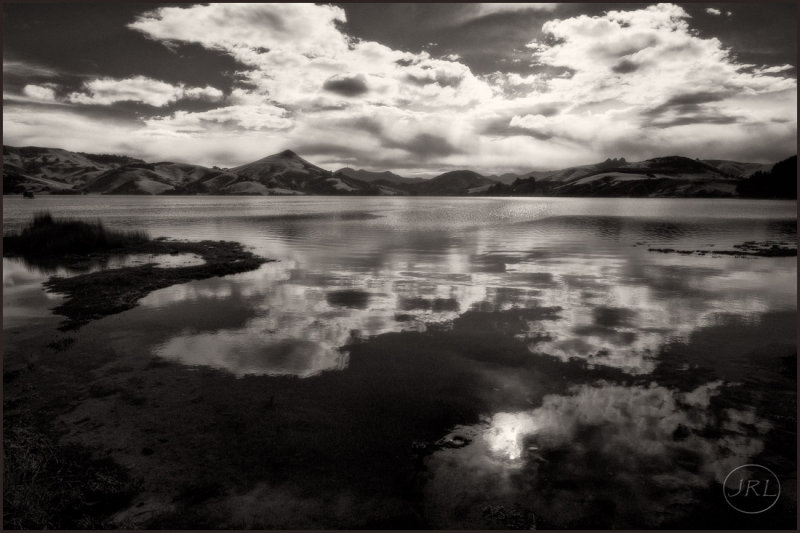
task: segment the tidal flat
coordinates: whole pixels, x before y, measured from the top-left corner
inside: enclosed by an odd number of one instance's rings
[[[135,306],[87,318],[77,330],[61,330],[66,296],[46,290],[50,277],[110,276],[114,269],[143,268],[149,259],[75,269],[65,265],[43,267],[4,257],[4,446],[19,470],[5,472],[5,527],[253,528],[789,528],[796,527],[796,256],[658,253],[650,250],[740,250],[739,244],[796,242],[796,202],[709,200],[215,198],[101,198],[37,198],[35,202],[61,216],[97,216],[112,228],[141,227],[153,236],[184,241],[235,241],[258,257],[274,259],[244,271],[179,282],[141,294]],[[721,482],[733,468],[750,462],[768,466],[781,480],[781,498],[769,512],[748,517],[731,509],[722,496]],[[6,197],[3,228],[21,227],[35,207]],[[26,473],[35,468],[72,475],[69,495]],[[58,505],[69,505],[74,512],[58,515]],[[195,267],[161,264],[163,270]]]

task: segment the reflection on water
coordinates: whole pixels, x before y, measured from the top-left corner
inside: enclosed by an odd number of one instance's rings
[[[121,322],[102,319],[92,327],[152,331],[150,353],[191,366],[206,366],[236,375],[295,376],[310,386],[323,375],[346,384],[354,345],[380,362],[384,354],[369,343],[382,334],[404,332],[440,342],[442,355],[469,349],[449,340],[477,335],[497,342],[496,353],[482,354],[483,378],[493,389],[460,392],[487,401],[482,423],[443,428],[439,437],[464,437],[468,445],[441,449],[426,458],[425,510],[432,526],[469,527],[484,523],[487,501],[534,510],[543,524],[553,527],[651,527],[680,523],[681,510],[735,467],[769,453],[765,445],[777,424],[760,406],[766,401],[747,376],[759,376],[761,388],[782,378],[773,376],[776,358],[796,354],[796,259],[651,253],[647,247],[726,249],[748,240],[796,240],[795,203],[687,200],[487,199],[235,199],[120,199],[88,212],[114,225],[145,225],[154,236],[236,239],[277,261],[247,273],[174,286],[151,293]],[[4,319],[44,315],[53,297],[37,290],[44,276],[17,262],[4,260]],[[75,213],[87,199],[63,198],[52,206],[55,215]],[[9,229],[26,217],[25,204],[5,201]],[[761,352],[765,334],[771,351]]]
[[[229,285],[251,297],[253,318],[243,328],[210,333],[183,331],[156,349],[159,355],[188,363],[225,368],[234,373],[292,374],[304,377],[343,367],[345,347],[354,339],[392,331],[425,331],[430,324],[448,323],[469,309],[502,310],[542,305],[561,307],[558,322],[532,322],[515,336],[529,343],[530,351],[617,368],[632,374],[649,374],[656,366],[659,349],[667,343],[686,339],[693,331],[720,323],[731,314],[754,320],[770,309],[793,309],[796,286],[794,258],[743,258],[654,254],[634,245],[654,226],[635,219],[627,229],[627,219],[621,218],[612,239],[603,237],[604,225],[583,216],[579,225],[570,220],[562,227],[549,218],[524,224],[513,232],[502,226],[464,230],[416,231],[412,229],[347,223],[338,229],[343,248],[334,256],[326,234],[320,237],[320,250],[291,254],[254,272],[231,277]],[[164,289],[147,297],[141,305],[168,310],[170,303],[188,298],[187,290],[205,291],[212,282]],[[744,231],[737,221],[709,221],[693,230],[697,241],[712,240],[731,224],[738,233]],[[766,229],[748,221],[749,234],[766,234]],[[317,241],[311,232],[306,235],[306,248]]]
[[[528,494],[540,520],[557,527],[575,527],[575,518],[598,513],[589,507],[604,499],[614,516],[609,525],[615,528],[658,527],[681,505],[691,501],[694,491],[705,488],[713,482],[720,483],[733,468],[747,463],[763,450],[762,438],[771,428],[769,422],[758,419],[752,407],[746,410],[728,409],[718,412],[710,408],[712,398],[720,394],[723,383],[717,380],[683,394],[658,385],[624,387],[602,382],[572,388],[567,395],[547,395],[540,407],[529,411],[497,413],[480,426],[455,429],[458,435],[472,435],[473,443],[462,450],[444,450],[428,462],[433,475],[426,494],[432,512],[456,507],[478,509],[488,486],[496,497],[512,498],[519,492]],[[603,493],[610,476],[614,479],[614,496]],[[457,480],[460,491],[447,490]]]

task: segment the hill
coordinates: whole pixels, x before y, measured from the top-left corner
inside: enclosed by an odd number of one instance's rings
[[[169,162],[137,163],[125,165],[107,171],[92,179],[80,188],[81,192],[105,194],[179,194],[194,184],[218,176],[228,174],[232,179],[237,177],[218,169],[211,169],[202,166]],[[192,194],[206,192],[201,190],[194,190]]]
[[[285,151],[266,157],[251,163],[232,168],[231,172],[239,176],[239,180],[226,186],[227,191],[240,190],[262,194],[326,194],[330,195],[345,194],[380,194],[379,188],[357,179],[323,169],[307,161],[289,149]]]
[[[617,197],[728,197],[737,196],[737,183],[742,180],[742,175],[763,165],[718,160],[704,161],[678,156],[668,156],[636,162],[628,162],[623,159],[608,159],[600,163],[569,168],[551,172],[533,172],[520,177],[509,185],[499,185],[490,188],[486,193],[493,195],[594,196]]]
[[[703,160],[703,163],[710,165],[729,175],[742,178],[746,178],[758,171],[769,171],[773,165],[767,164],[740,162],[725,160]]]
[[[26,191],[56,194],[76,194],[277,195],[393,195],[454,196],[479,195],[649,197],[796,197],[796,164],[788,160],[772,165],[721,160],[704,160],[675,156],[661,157],[635,162],[610,158],[598,163],[548,171],[533,171],[519,175],[510,174],[488,177],[467,169],[446,172],[432,179],[408,178],[389,172],[357,170],[348,167],[332,172],[315,165],[289,150],[229,169],[165,161],[150,164],[127,156],[82,153],[53,148],[3,146],[3,194],[18,194]]]
[[[145,162],[128,156],[79,153],[56,148],[24,147],[19,148],[3,145],[3,154],[4,194],[9,188],[17,191],[28,190],[34,192],[75,192],[84,185],[105,172],[126,164]]]
[[[389,171],[384,171],[380,172],[361,169],[357,170],[347,167],[335,171],[335,174],[341,174],[367,183],[384,182],[395,184],[417,184],[426,180],[423,178],[409,178],[400,176]]]
[[[439,196],[476,194],[484,192],[496,182],[477,173],[469,170],[456,170],[447,172],[426,181],[421,182],[414,187],[413,192],[419,195]]]
[[[741,196],[755,198],[781,198],[788,199],[797,198],[797,155],[777,163],[767,171],[757,171],[748,178],[737,184],[737,193]]]

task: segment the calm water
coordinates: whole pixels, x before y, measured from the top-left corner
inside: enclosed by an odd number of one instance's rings
[[[500,525],[515,525],[532,511],[540,527],[737,527],[740,517],[722,501],[720,485],[731,468],[753,462],[779,469],[787,499],[795,495],[796,259],[654,253],[648,247],[721,251],[748,240],[796,243],[796,202],[736,200],[607,199],[39,197],[34,201],[4,198],[4,229],[18,228],[39,208],[56,214],[101,219],[110,227],[143,227],[154,237],[237,240],[276,261],[249,273],[176,286],[150,293],[137,309],[86,326],[118,343],[136,335],[136,349],[192,367],[213,368],[239,377],[254,375],[268,381],[293,377],[295,386],[329,402],[331,390],[353,404],[384,401],[391,406],[373,416],[389,418],[398,435],[381,435],[349,418],[346,430],[379,447],[382,438],[409,439],[403,446],[419,450],[420,510],[427,526],[482,527],[501,514]],[[4,329],[46,323],[58,296],[42,292],[40,283],[51,274],[4,258]],[[794,524],[794,504],[780,503],[759,526]]]

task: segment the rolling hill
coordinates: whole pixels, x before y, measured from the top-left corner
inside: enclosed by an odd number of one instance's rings
[[[335,172],[328,171],[287,150],[229,169],[165,161],[152,163],[125,156],[88,154],[53,148],[3,146],[3,194],[17,194],[25,192],[60,194],[289,195],[383,195],[458,196],[471,195],[653,197],[726,197],[778,194],[784,197],[789,189],[773,192],[778,174],[782,184],[792,177],[786,173],[797,169],[784,163],[777,174],[771,165],[723,160],[702,160],[676,156],[661,157],[635,162],[610,158],[598,163],[547,171],[537,171],[488,177],[466,169],[447,172],[430,179],[403,177],[388,171],[381,172],[343,168]],[[760,183],[771,179],[764,189]]]
[[[239,176],[239,181],[228,185],[227,189],[245,188],[249,191],[271,194],[290,194],[294,193],[335,195],[348,194],[381,194],[378,187],[355,178],[325,170],[307,161],[289,149],[280,153],[272,155],[253,162],[230,169],[232,173]]]
[[[441,196],[477,194],[485,191],[496,182],[477,173],[469,170],[455,170],[440,175],[422,182],[415,186],[414,193],[420,195]]]
[[[84,186],[103,173],[123,165],[135,163],[144,163],[144,161],[126,156],[90,154],[69,151],[56,148],[28,147],[19,148],[3,145],[3,154],[4,194],[8,188],[38,192],[63,192],[74,191]],[[5,183],[8,176],[9,184]]]

